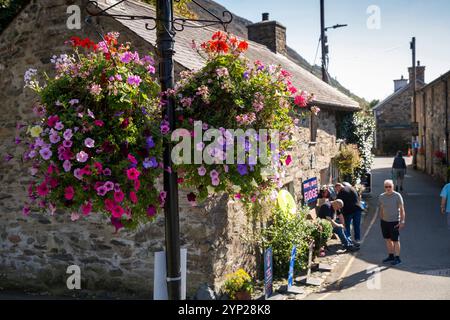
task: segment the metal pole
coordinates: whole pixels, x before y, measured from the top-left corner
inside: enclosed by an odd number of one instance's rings
[[[417,120],[416,113],[417,103],[416,105],[417,95],[417,83],[416,60],[416,38],[414,37],[413,36],[411,44],[412,56],[412,67],[413,77],[412,81],[413,81],[412,87],[413,93],[413,105],[412,112],[413,132],[412,136],[413,142],[413,143],[416,141],[417,137],[415,131]],[[413,168],[417,170],[417,148],[413,148]]]
[[[327,63],[326,59],[327,55],[326,37],[325,26],[325,13],[324,0],[320,0],[321,24],[321,33],[322,63],[322,80],[327,83],[329,82],[328,76],[327,73]]]
[[[164,189],[167,193],[165,204],[165,223],[167,282],[168,296],[169,300],[181,300],[181,275],[180,260],[179,217],[178,192],[177,173],[171,170],[172,166],[171,156],[172,148],[169,143],[165,143],[164,148]],[[172,23],[173,17],[173,5],[172,0],[156,0],[157,22],[157,49],[159,57],[159,74],[161,86],[161,90],[165,91],[174,87],[174,63],[173,59],[174,51],[174,35]],[[172,130],[175,130],[175,119],[174,102],[172,98],[168,98],[167,104],[165,105],[164,114],[166,116]]]

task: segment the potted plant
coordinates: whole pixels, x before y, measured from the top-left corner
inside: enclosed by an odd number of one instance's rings
[[[252,280],[249,274],[243,269],[240,269],[234,273],[227,275],[227,279],[225,282],[223,291],[233,300],[251,300],[251,295],[253,291],[253,285]]]

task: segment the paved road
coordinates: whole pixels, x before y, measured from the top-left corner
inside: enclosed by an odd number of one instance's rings
[[[361,251],[345,261],[333,273],[334,285],[324,292],[309,296],[307,300],[327,300],[406,299],[428,299],[435,300],[450,299],[450,232],[446,229],[445,218],[439,214],[439,193],[442,185],[425,175],[410,169],[405,180],[406,189],[404,195],[407,216],[406,221],[406,227],[401,234],[402,254],[403,264],[397,267],[383,266],[381,262],[387,255],[381,233],[378,219],[372,209],[366,219],[366,226],[373,222],[372,227],[366,227],[367,236],[362,246]],[[377,158],[374,167],[374,196],[381,194],[383,187],[383,181],[390,178],[390,167],[393,159]]]

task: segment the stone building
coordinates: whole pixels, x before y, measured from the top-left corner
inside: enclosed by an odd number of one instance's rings
[[[74,294],[66,288],[67,267],[74,264],[81,267],[82,288],[89,293],[114,293],[122,297],[127,296],[151,297],[153,288],[154,252],[164,250],[164,217],[160,216],[156,223],[146,225],[134,232],[123,231],[113,235],[113,228],[97,215],[73,224],[67,212],[58,212],[54,217],[37,214],[24,217],[21,212],[26,197],[27,169],[20,163],[20,150],[16,150],[14,142],[16,122],[31,119],[30,106],[36,98],[30,91],[24,89],[23,74],[30,67],[51,72],[50,57],[65,52],[64,41],[73,35],[99,40],[98,30],[121,32],[121,42],[130,41],[139,52],[154,52],[157,32],[146,30],[144,21],[134,20],[94,19],[94,25],[82,24],[80,30],[68,30],[66,23],[68,18],[67,9],[69,5],[81,5],[82,23],[87,15],[84,10],[87,0],[32,0],[0,35],[0,99],[2,103],[0,117],[0,154],[14,156],[11,161],[0,161],[0,289],[45,292],[52,294]],[[302,180],[317,176],[322,184],[333,182],[338,175],[330,160],[338,153],[340,143],[336,137],[339,117],[342,113],[359,111],[357,103],[300,67],[284,55],[286,51],[285,29],[277,23],[266,22],[248,27],[253,31],[247,56],[251,59],[281,65],[292,74],[295,85],[316,95],[316,103],[322,110],[314,126],[307,119],[297,131],[290,174],[285,178],[286,187],[296,196],[297,202],[302,200]],[[242,212],[240,204],[232,201],[225,195],[193,208],[186,200],[185,194],[180,194],[180,207],[181,245],[188,250],[188,293],[191,297],[203,282],[219,290],[225,275],[241,267],[255,273],[258,254],[245,239],[245,235],[252,230],[252,224]],[[175,71],[202,68],[204,61],[191,47],[192,39],[200,43],[210,38],[215,29],[210,28],[186,29],[176,35]],[[110,11],[118,14],[155,15],[153,7],[132,1],[128,1]],[[258,32],[259,27],[272,28],[274,32]],[[105,1],[99,1],[100,5],[105,6]]]
[[[449,95],[450,87],[450,71],[420,89],[417,94],[417,99],[416,118],[419,124],[419,141],[420,147],[417,158],[418,168],[444,182],[448,180],[447,173],[449,157],[449,109],[450,99]],[[436,157],[436,152],[441,152],[443,156],[443,160]]]
[[[377,154],[382,155],[393,155],[399,150],[407,152],[411,145],[413,131],[411,118],[412,112],[413,85],[413,68],[409,67],[409,81],[402,76],[400,80],[394,80],[394,93],[382,101],[373,109],[376,122],[376,133],[375,146]],[[421,66],[419,61],[416,70],[417,89],[425,86],[425,66]]]

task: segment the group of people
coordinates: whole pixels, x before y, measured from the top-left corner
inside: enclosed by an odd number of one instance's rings
[[[363,209],[357,192],[349,183],[337,183],[334,187],[336,195],[336,199],[332,201],[327,201],[320,207],[318,215],[320,219],[326,219],[330,221],[333,227],[333,231],[339,238],[345,250],[350,251],[355,251],[359,250],[361,238],[360,226]],[[351,237],[351,226],[353,223],[354,238]]]
[[[330,199],[323,204],[319,210],[318,217],[322,219],[327,219],[333,225],[333,231],[339,238],[345,250],[351,252],[359,250],[361,238],[361,220],[363,209],[359,196],[354,187],[347,183],[337,183],[334,187],[336,194],[336,199]],[[405,226],[405,220],[406,216],[404,206],[404,202],[401,194],[394,190],[394,184],[393,180],[386,180],[384,183],[385,192],[379,196],[378,207],[381,223],[381,231],[386,243],[387,250],[389,255],[383,262],[395,266],[401,264],[400,253],[400,232]],[[352,240],[351,231],[351,226],[353,226],[354,235]]]
[[[392,179],[384,181],[384,192],[378,198],[378,212],[380,219],[381,229],[382,235],[386,243],[388,257],[382,262],[396,266],[402,263],[400,256],[401,249],[400,242],[400,231],[405,228],[406,222],[406,215],[403,197],[400,192],[403,192],[404,188],[403,184],[407,169],[406,163],[401,152],[399,151],[393,162],[392,171]],[[346,251],[356,251],[360,249],[361,233],[361,218],[363,210],[359,196],[356,190],[349,183],[337,183],[334,187],[334,192],[325,191],[326,202],[320,207],[318,215],[320,219],[326,219],[332,223],[333,231],[339,238],[343,246]],[[450,183],[445,185],[441,192],[441,213],[447,216],[448,229],[450,230]],[[354,236],[352,240],[351,231],[351,225],[353,225]]]

